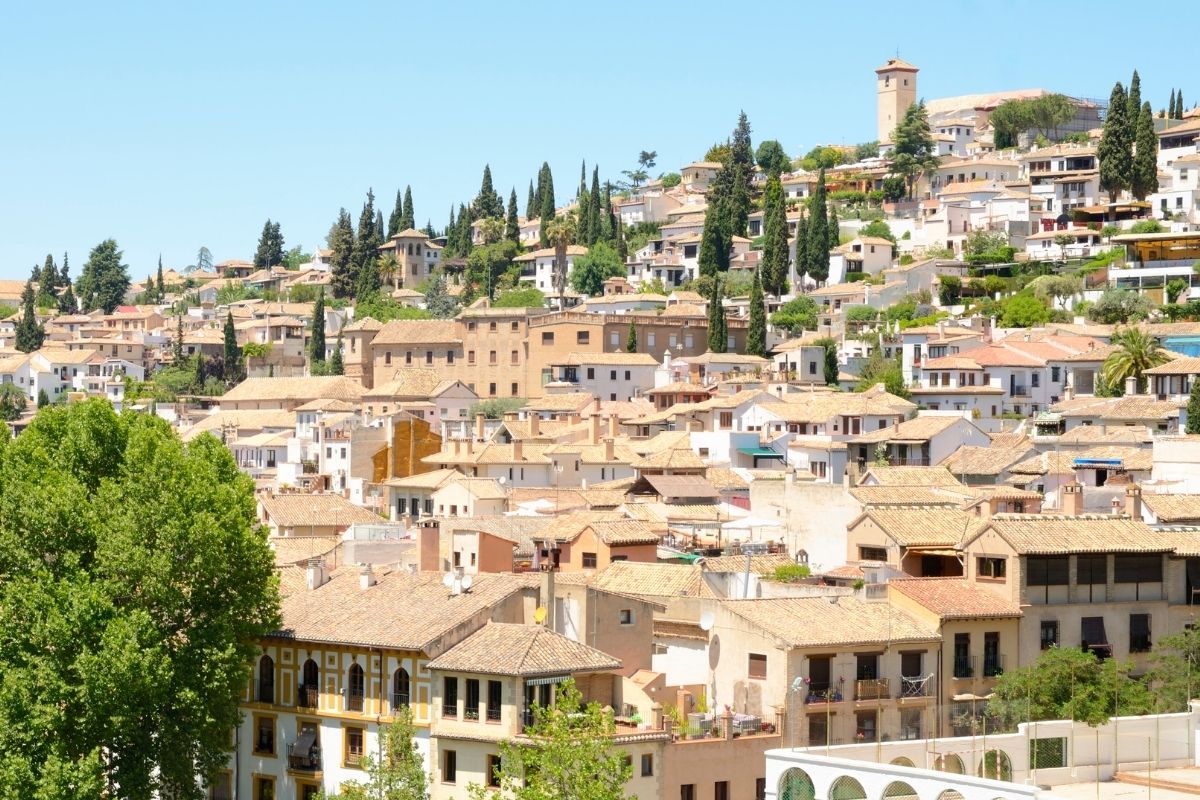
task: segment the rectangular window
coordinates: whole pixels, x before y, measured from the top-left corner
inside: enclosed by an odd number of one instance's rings
[[[596,553],[590,553],[586,552],[582,554],[582,566],[586,569],[594,569],[597,565],[597,557]]]
[[[999,632],[986,632],[984,635],[984,677],[996,677],[1002,673],[1002,659],[1000,653]]]
[[[1026,563],[1027,577],[1027,586],[1055,586],[1068,584],[1069,560],[1067,556],[1029,556]]]
[[[392,362],[392,355],[390,351],[385,351],[385,364],[390,365]]]
[[[543,345],[550,345],[554,343],[554,333],[549,331],[541,333],[541,340]]]
[[[765,680],[767,676],[767,656],[763,654],[750,653],[748,657],[748,674],[751,679]]]
[[[1130,633],[1129,652],[1133,653],[1148,652],[1151,648],[1150,621],[1150,614],[1131,614],[1129,627]]]
[[[500,786],[501,774],[501,761],[500,756],[490,753],[487,757],[487,787],[496,788]]]
[[[970,652],[970,633],[956,633],[954,640],[954,678],[971,678],[973,673]]]
[[[714,800],[729,800],[729,782],[726,780],[722,781],[716,781],[714,784]]]
[[[632,625],[634,622],[634,614],[632,609],[620,609],[618,614],[619,620],[619,624],[624,625]]]
[[[590,340],[590,332],[585,330],[581,331],[577,331],[576,337],[577,339],[577,344],[588,344]]]
[[[455,677],[445,677],[444,681],[442,707],[443,716],[455,718],[458,716],[458,679]]]
[[[865,546],[859,546],[860,556],[860,560],[865,561],[874,561],[887,562],[887,553],[886,548]]]
[[[1043,620],[1040,624],[1040,645],[1042,650],[1046,650],[1059,645],[1059,625],[1057,620]]]
[[[405,364],[412,364],[412,351],[406,351],[405,356]]]
[[[486,717],[487,721],[492,722],[498,722],[501,718],[502,694],[502,682],[494,680],[488,680],[488,687]]]
[[[364,746],[365,732],[363,728],[357,727],[346,727],[344,731],[345,750],[344,755],[344,766],[349,767],[360,767],[364,753]]]
[[[654,775],[653,764],[653,754],[649,753],[641,754],[641,777],[650,777]]]
[[[586,370],[586,376],[588,380],[593,380],[595,377],[595,369],[592,367],[588,367]]]
[[[1051,366],[1051,381],[1054,383],[1059,383],[1060,379],[1061,367],[1057,366]]]
[[[254,800],[275,800],[275,777],[255,776],[253,787],[254,787]]]
[[[259,717],[255,716],[255,733],[253,753],[263,755],[275,755],[275,717]]]
[[[828,744],[828,724],[829,718],[827,714],[826,713],[808,715],[808,745],[811,746]]]
[[[475,351],[471,350],[467,352],[467,360],[469,365],[475,364]]]
[[[1114,573],[1114,579],[1116,583],[1137,583],[1162,582],[1162,556],[1158,554],[1153,555],[1119,555],[1115,556]]]
[[[683,784],[680,788],[680,800],[696,800],[695,795],[695,784]]]
[[[613,381],[617,380],[617,371],[615,370],[610,370],[610,380]]]
[[[497,365],[498,361],[497,356],[497,351],[489,351],[489,365]]]
[[[448,365],[451,365],[455,363],[455,354],[453,350],[447,350],[446,353],[446,360]]]
[[[452,750],[446,750],[443,754],[442,777],[442,782],[452,784],[456,782],[457,762],[456,751]]]
[[[496,393],[496,383],[489,383],[489,396],[495,397]]]
[[[977,557],[977,576],[984,578],[1004,579],[1006,575],[1006,559],[1002,558],[984,557]]]
[[[477,720],[479,716],[480,692],[480,681],[469,677],[466,681],[465,703],[464,718],[470,720]]]
[[[516,397],[519,395],[519,383],[513,382],[510,387],[510,392],[511,396]]]
[[[1076,575],[1077,585],[1104,585],[1108,583],[1107,555],[1086,554],[1077,556],[1077,566]]]
[[[429,350],[430,351],[426,351],[426,365],[433,365],[433,351]]]
[[[519,350],[511,350],[510,361],[512,365],[519,365]]]

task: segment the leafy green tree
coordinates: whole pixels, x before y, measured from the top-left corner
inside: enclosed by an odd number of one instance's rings
[[[35,268],[32,280],[36,283],[37,287],[36,305],[43,308],[55,306],[57,301],[56,291],[59,279],[59,272],[52,255],[48,253],[41,271]]]
[[[806,171],[812,172],[822,169],[829,169],[844,163],[847,155],[843,149],[836,147],[824,145],[820,145],[813,148],[799,160],[799,166]]]
[[[322,364],[325,360],[326,345],[325,332],[325,295],[322,287],[316,300],[310,325],[310,340],[309,344],[310,364],[310,372],[316,364]]]
[[[603,242],[597,242],[586,254],[576,257],[570,275],[571,286],[577,292],[591,296],[600,296],[603,292],[604,283],[608,278],[626,275],[627,271],[615,249]]]
[[[917,178],[924,170],[935,167],[938,162],[924,100],[909,106],[893,134],[892,171],[904,179],[908,196],[912,198]]]
[[[682,176],[676,172],[662,174],[661,180],[663,188],[668,189],[678,186],[682,180]]]
[[[761,141],[755,152],[755,160],[758,165],[769,178],[778,178],[783,172],[791,170],[791,160],[780,143],[774,139]]]
[[[0,608],[0,668],[9,687],[0,706],[1,797],[113,797],[144,798],[162,796],[199,800],[205,793],[196,780],[211,781],[228,762],[231,730],[242,722],[238,704],[257,651],[254,642],[279,627],[279,599],[272,555],[256,523],[253,481],[239,471],[229,451],[209,434],[184,445],[166,423],[150,414],[117,415],[105,400],[44,408],[19,437],[0,450],[0,527],[22,535],[0,537]]]
[[[329,375],[338,376],[344,375],[343,350],[343,336],[341,331],[339,330],[334,350],[331,356],[329,366]]]
[[[939,300],[943,306],[949,306],[956,305],[959,301],[961,296],[962,284],[961,280],[958,276],[943,275],[939,277],[938,290]]]
[[[1099,188],[1108,194],[1111,202],[1115,203],[1121,191],[1130,188],[1132,177],[1132,150],[1133,134],[1132,123],[1127,114],[1127,96],[1122,84],[1118,81],[1113,87],[1097,153],[1099,161]]]
[[[788,288],[789,240],[783,189],[779,178],[776,174],[768,179],[763,199],[764,213],[764,235],[761,280],[765,291],[778,297],[786,293]]]
[[[480,190],[472,204],[473,215],[474,219],[499,218],[504,218],[504,205],[499,194],[494,190],[490,165],[485,165]]]
[[[391,297],[382,293],[376,293],[366,298],[356,301],[355,310],[357,318],[370,317],[382,323],[397,320],[431,319],[432,315],[428,310],[406,305]],[[327,362],[322,365],[325,370],[324,374],[329,374]]]
[[[615,724],[611,711],[605,711],[596,703],[585,703],[572,678],[558,685],[555,702],[547,708],[536,704],[533,708],[534,722],[527,727],[522,741],[501,741],[500,792],[501,800],[627,800],[625,785],[632,776],[632,768],[623,751],[612,744]],[[484,795],[483,787],[474,787],[471,794],[475,798]]]
[[[44,408],[50,405],[50,400],[48,395],[44,389],[39,388],[37,395],[37,408],[40,409]]]
[[[1111,386],[1124,386],[1128,378],[1135,378],[1140,391],[1144,387],[1145,379],[1144,375],[1145,371],[1167,362],[1170,358],[1169,352],[1163,349],[1156,338],[1141,328],[1129,327],[1114,333],[1110,341],[1118,347],[1105,359],[1102,369],[1106,382]]]
[[[875,237],[889,240],[895,245],[897,240],[889,225],[883,219],[878,219],[870,222],[859,230],[858,235],[861,237]]]
[[[238,382],[242,377],[241,351],[236,338],[236,330],[233,320],[231,311],[229,311],[224,326],[223,333],[224,337],[223,344],[223,378],[228,382]]]
[[[856,146],[854,155],[855,161],[860,161],[878,157],[879,153],[879,142],[874,140],[872,141],[863,143]]]
[[[1145,102],[1136,117],[1135,150],[1132,160],[1130,191],[1137,200],[1142,201],[1148,196],[1158,191],[1158,169],[1157,164],[1158,140],[1149,103]]]
[[[177,323],[177,328],[176,335],[172,341],[172,352],[173,358],[172,362],[175,367],[179,367],[183,363],[184,357],[184,331],[182,314],[176,315]]]
[[[345,208],[341,208],[337,219],[327,235],[327,245],[331,252],[330,272],[331,276],[331,289],[335,298],[345,298],[353,296],[357,283],[358,269],[354,259],[355,234],[351,218]]]
[[[545,306],[545,295],[535,287],[525,284],[498,294],[491,306],[497,308],[540,308]]]
[[[837,343],[832,337],[823,337],[814,342],[824,347],[824,367],[823,372],[826,385],[831,386],[837,386],[839,374],[838,349]]]
[[[505,230],[505,237],[514,243],[519,245],[520,241],[520,232],[516,191],[512,189],[508,203]]]
[[[1072,275],[1052,275],[1036,277],[1029,285],[1037,297],[1050,304],[1051,308],[1067,298],[1080,294],[1083,290],[1083,282],[1079,277]]]
[[[506,414],[524,408],[526,400],[519,398],[504,398],[499,397],[481,400],[474,403],[469,407],[467,417],[472,419],[481,414],[488,419],[501,419]]]
[[[1107,289],[1101,295],[1087,310],[1087,316],[1089,320],[1103,324],[1124,324],[1146,318],[1153,309],[1153,304],[1148,298],[1135,291],[1126,289]]]
[[[1050,320],[1050,311],[1046,304],[1030,293],[1021,293],[1005,299],[1001,304],[1000,326],[1006,328],[1025,328],[1043,325]]]
[[[1006,671],[997,680],[988,708],[998,730],[1014,730],[1019,722],[1070,719],[1096,726],[1104,723],[1113,715],[1138,715],[1149,713],[1153,703],[1145,684],[1130,677],[1132,663],[1111,659],[1099,660],[1092,652],[1074,648],[1052,647],[1042,652],[1035,663]]]
[[[2,383],[0,387],[0,420],[8,422],[16,420],[25,412],[28,403],[24,391],[14,383]],[[5,427],[0,433],[0,442],[7,442],[10,431]],[[39,390],[38,399],[38,408],[42,408],[41,401],[45,394],[44,390]],[[3,778],[0,776],[0,787],[3,787]],[[49,402],[48,396],[46,402],[47,406]]]
[[[1153,692],[1154,704],[1153,713],[1168,713],[1185,711],[1190,700],[1194,695],[1193,687],[1200,685],[1200,635],[1195,628],[1186,628],[1180,632],[1159,638],[1150,657],[1150,667],[1144,679]],[[1200,398],[1194,386],[1188,410],[1188,433],[1192,433],[1192,403],[1196,404],[1200,414]],[[1200,415],[1196,424],[1200,427]]]
[[[816,302],[810,297],[806,295],[801,295],[780,306],[771,318],[772,323],[776,328],[788,330],[794,334],[804,330],[816,330],[818,311]]]
[[[893,203],[901,201],[905,196],[907,192],[907,182],[903,176],[888,176],[883,181],[881,189],[885,201]]]
[[[755,269],[749,304],[749,319],[746,343],[746,352],[751,355],[766,356],[766,322],[765,301],[759,269]]]
[[[567,264],[567,251],[571,243],[575,241],[577,233],[577,221],[573,213],[569,213],[560,218],[548,217],[549,221],[543,227],[545,237],[555,251],[553,278],[553,289],[560,309],[563,308],[568,275]]]
[[[42,346],[45,334],[44,329],[36,318],[35,295],[32,276],[30,280],[26,282],[21,295],[22,315],[16,326],[15,333],[15,348],[21,352],[28,353],[38,349]]]
[[[1185,432],[1190,435],[1200,434],[1200,380],[1193,380],[1186,412],[1186,425]]]
[[[1181,295],[1185,293],[1189,288],[1189,284],[1187,280],[1180,278],[1175,278],[1166,283],[1165,291],[1168,303],[1176,303]]]
[[[254,264],[257,269],[268,268],[283,263],[284,253],[284,241],[279,223],[268,219],[265,223],[258,242],[254,258]]]
[[[397,712],[392,723],[380,726],[379,733],[381,758],[365,755],[361,766],[369,778],[364,782],[344,782],[338,794],[330,797],[339,800],[429,800],[428,780],[424,760],[416,744],[416,738],[410,709],[403,705]]]
[[[825,174],[823,168],[818,175],[817,183],[812,196],[809,200],[809,216],[807,224],[807,237],[806,248],[807,262],[804,266],[804,271],[812,280],[822,283],[828,279],[829,272],[830,248],[837,243],[829,243],[829,231]]]
[[[465,273],[465,283],[470,292],[486,295],[490,299],[495,297],[500,277],[511,267],[518,252],[518,246],[510,240],[505,239],[493,243],[474,248],[468,256]]]
[[[723,295],[721,277],[716,277],[712,283],[712,291],[708,299],[708,339],[709,351],[713,353],[727,353],[728,341],[726,315],[722,301]]]
[[[880,384],[884,386],[885,390],[892,395],[906,399],[910,398],[910,392],[904,380],[902,366],[898,359],[885,359],[879,347],[875,348],[872,352],[860,375],[859,380],[855,387],[855,392],[865,392]]]
[[[395,203],[392,211],[389,216],[387,227],[386,236],[389,240],[394,236],[404,230],[403,225],[403,200],[401,190],[397,188]]]
[[[626,342],[626,351],[630,353],[636,353],[638,350],[638,338],[635,320],[631,317],[628,328]]]
[[[458,300],[449,294],[445,275],[439,270],[431,279],[425,291],[425,307],[434,318],[445,319],[452,318],[457,313],[459,306]]]
[[[123,253],[118,248],[116,241],[112,239],[106,239],[92,249],[82,271],[77,288],[81,307],[85,312],[98,308],[110,315],[123,300],[129,288],[130,282],[127,266],[122,263]]]
[[[360,214],[357,231],[352,251],[352,259],[354,267],[354,291],[356,292],[364,288],[377,289],[379,284],[378,272],[375,273],[375,279],[372,283],[369,276],[364,281],[363,270],[369,270],[379,257],[378,249],[382,242],[382,234],[376,227],[373,190],[368,189],[367,199]]]

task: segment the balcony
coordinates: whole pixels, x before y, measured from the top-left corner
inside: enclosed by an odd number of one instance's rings
[[[1009,395],[1013,397],[1030,397],[1029,386],[1012,384],[1010,387]]]
[[[933,682],[929,676],[916,676],[914,677],[902,677],[900,697],[903,699],[914,698],[923,698],[931,696],[932,690],[930,684]]]
[[[890,698],[889,689],[889,682],[887,678],[881,679],[862,679],[855,682],[855,701],[874,700],[881,700]]]
[[[974,657],[956,657],[954,661],[953,677],[957,679],[968,679],[974,677],[975,672]]]
[[[840,702],[843,700],[842,686],[840,682],[835,687],[828,684],[823,684],[811,683],[808,687],[808,693],[805,700],[806,705]]]
[[[364,705],[364,697],[360,694],[350,694],[346,700],[346,711],[362,712]]]
[[[391,706],[394,713],[399,708],[408,706],[410,702],[410,695],[406,692],[401,693],[397,692],[393,692],[391,695]]]
[[[318,772],[322,770],[321,753],[320,746],[311,743],[312,739],[301,733],[301,739],[289,746],[288,753],[288,769],[303,772]]]
[[[1004,670],[1004,656],[1001,654],[985,654],[983,666],[983,676],[986,678],[994,678],[1003,674]]]
[[[319,692],[317,687],[313,686],[302,686],[298,689],[296,705],[301,708],[310,709],[314,709],[318,707],[319,699]]]

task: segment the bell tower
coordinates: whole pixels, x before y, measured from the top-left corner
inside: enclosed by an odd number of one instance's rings
[[[917,93],[917,67],[898,58],[890,58],[884,65],[876,69],[877,79],[877,138],[882,143],[890,142],[891,135],[910,105],[916,103]]]

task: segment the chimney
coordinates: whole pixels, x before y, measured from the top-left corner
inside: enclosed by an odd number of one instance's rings
[[[454,454],[456,457],[461,455],[462,451],[462,440],[456,438],[453,443],[454,443]]]
[[[604,458],[606,462],[613,462],[615,459],[615,442],[613,438],[606,438],[604,441]]]
[[[540,435],[540,418],[536,412],[529,416],[529,432],[530,438],[538,438]]]
[[[620,420],[615,412],[608,417],[608,431],[611,438],[617,438],[620,434]]]
[[[590,444],[599,444],[601,437],[601,426],[602,420],[598,413],[593,413],[590,418]]]
[[[1135,520],[1141,520],[1142,516],[1142,492],[1140,486],[1133,484],[1129,484],[1125,490],[1125,513]]]
[[[475,414],[475,439],[482,442],[485,438],[485,416],[482,414]]]
[[[540,587],[539,604],[546,610],[544,625],[551,630],[554,630],[554,619],[555,575],[552,563],[548,565],[544,564],[540,579]],[[535,548],[541,548],[541,542],[534,541]]]
[[[601,400],[599,396],[595,396],[593,400],[593,405],[594,413],[598,413],[601,408]]]
[[[523,460],[523,442],[519,439],[515,439],[513,442],[513,456],[514,462],[519,462]]]
[[[1082,485],[1075,481],[1062,485],[1060,492],[1061,500],[1061,510],[1066,514],[1072,516],[1079,516],[1083,514],[1083,502]]]
[[[325,572],[325,568],[324,561],[319,558],[312,558],[307,563],[306,582],[308,590],[313,590],[323,585],[327,579]]]
[[[370,565],[365,563],[360,565],[359,574],[360,589],[364,590],[374,585],[376,581]]]
[[[1125,379],[1125,396],[1137,395],[1137,376],[1130,376]]]
[[[1111,501],[1111,513],[1114,515],[1121,515],[1124,509],[1124,505],[1121,500],[1120,497],[1114,496]]]
[[[431,572],[440,571],[441,564],[440,549],[440,527],[436,525],[424,525],[419,528],[419,570]]]

